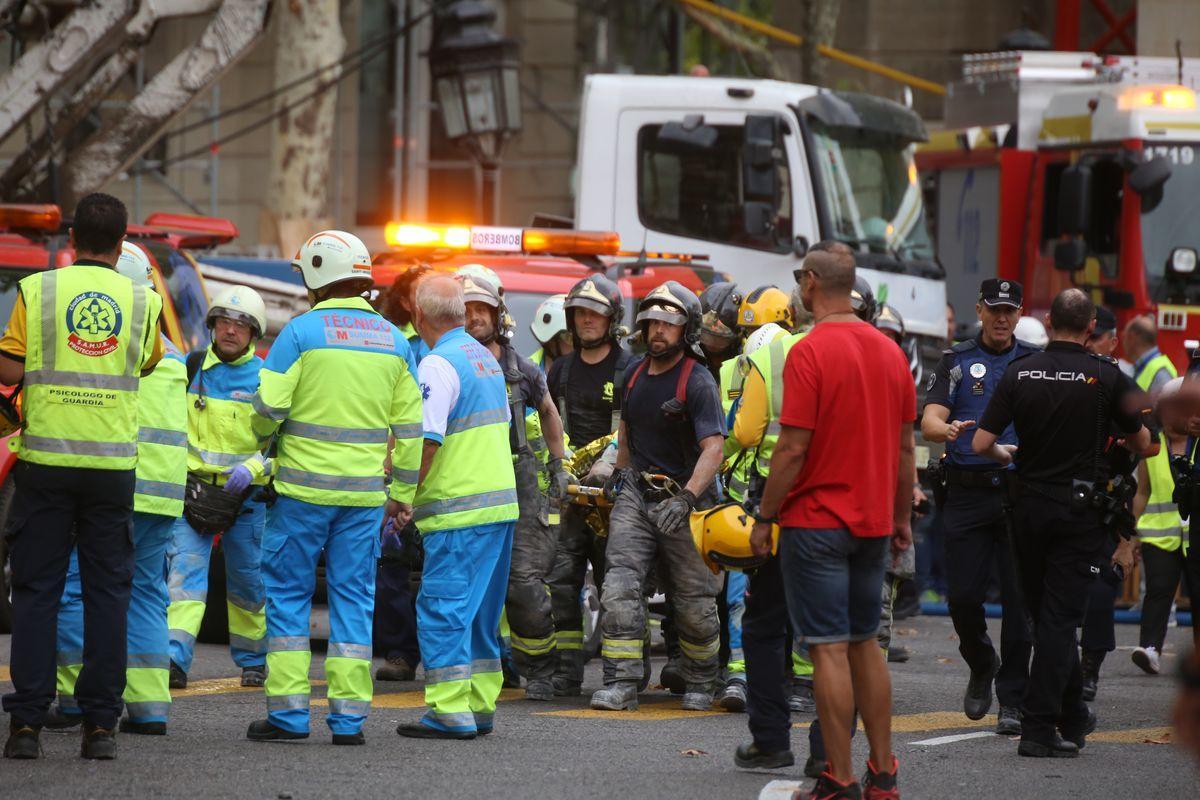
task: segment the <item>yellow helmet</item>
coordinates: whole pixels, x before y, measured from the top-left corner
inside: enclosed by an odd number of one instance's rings
[[[788,295],[774,286],[762,286],[749,293],[743,300],[739,308],[738,323],[742,329],[754,329],[773,322],[787,328],[791,328],[791,317]]]
[[[693,540],[705,564],[715,575],[722,569],[741,571],[761,567],[768,559],[754,554],[749,543],[753,520],[739,503],[728,502],[706,510],[693,512],[689,519]],[[780,527],[772,524],[772,556],[777,552]]]

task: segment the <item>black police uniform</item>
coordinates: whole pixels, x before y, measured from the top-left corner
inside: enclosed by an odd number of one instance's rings
[[[1025,356],[1011,364],[993,395],[978,427],[997,435],[1013,425],[1020,442],[1015,458],[1019,484],[1014,528],[1018,567],[1025,603],[1034,625],[1034,653],[1024,700],[1022,741],[1054,746],[1056,726],[1066,739],[1078,742],[1087,730],[1090,713],[1082,698],[1081,672],[1075,630],[1082,623],[1088,592],[1107,558],[1109,534],[1101,512],[1086,506],[1094,486],[1106,487],[1110,475],[1103,451],[1114,425],[1122,434],[1134,434],[1141,428],[1142,393],[1111,359],[1088,353],[1080,344],[1054,340],[1044,352]]]
[[[1019,709],[1027,677],[1032,641],[1021,603],[1008,538],[1009,499],[1011,470],[1000,468],[995,462],[978,456],[971,449],[975,428],[966,428],[954,442],[947,442],[942,468],[946,479],[946,496],[941,510],[944,532],[949,611],[959,640],[959,649],[977,684],[995,671],[995,691],[1001,707]],[[1012,360],[1038,350],[1035,346],[1015,339],[1005,351],[992,350],[978,337],[957,344],[946,351],[927,387],[926,403],[950,408],[948,422],[972,420],[978,422],[1003,374]],[[994,566],[998,574],[1003,610],[999,661],[988,633],[984,605]],[[1020,305],[1021,287],[1015,282],[988,280],[981,286],[981,301]],[[1018,440],[1011,427],[1005,427],[1000,442],[1014,445]]]

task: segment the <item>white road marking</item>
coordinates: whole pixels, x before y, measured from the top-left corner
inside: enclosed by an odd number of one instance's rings
[[[794,794],[802,788],[802,782],[791,780],[772,780],[762,788],[758,796],[758,800],[791,800]]]
[[[909,744],[914,745],[936,746],[974,739],[992,737],[998,735],[991,731],[985,732],[976,732],[937,737],[913,742]]]

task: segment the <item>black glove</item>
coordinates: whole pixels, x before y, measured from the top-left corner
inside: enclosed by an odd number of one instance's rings
[[[603,496],[610,502],[614,502],[621,491],[625,482],[633,480],[633,473],[630,469],[615,468],[604,483],[603,490]]]
[[[677,494],[657,504],[650,512],[658,528],[664,532],[668,532],[686,524],[691,513],[695,508],[698,502],[697,498],[688,490],[684,489]]]
[[[567,499],[567,488],[571,479],[565,469],[561,458],[551,458],[547,464],[547,468],[549,483],[547,490],[548,498],[555,503],[560,503]]]

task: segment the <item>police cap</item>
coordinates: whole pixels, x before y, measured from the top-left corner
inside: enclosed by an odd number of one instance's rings
[[[1009,306],[1019,309],[1022,305],[1022,287],[1019,282],[996,278],[983,280],[980,287],[979,301],[988,307]]]

